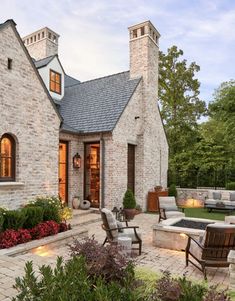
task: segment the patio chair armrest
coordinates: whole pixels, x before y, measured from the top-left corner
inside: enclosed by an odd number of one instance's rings
[[[189,247],[192,239],[201,249],[204,249],[204,246],[197,240],[191,236],[187,234],[186,234],[188,237],[188,243]]]
[[[112,229],[106,228],[103,224],[102,226],[103,230],[108,231],[112,231],[121,229],[123,228],[117,228],[119,227],[115,228],[110,228]]]
[[[118,228],[121,229],[132,229],[130,228],[136,229],[140,227],[138,226],[126,226]]]

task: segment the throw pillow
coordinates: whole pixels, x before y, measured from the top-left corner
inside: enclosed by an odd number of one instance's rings
[[[235,201],[235,192],[230,192],[230,201]]]
[[[221,200],[221,192],[217,191],[215,192],[213,192],[213,199],[217,200]]]

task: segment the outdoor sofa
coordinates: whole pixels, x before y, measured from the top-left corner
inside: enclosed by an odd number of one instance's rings
[[[208,197],[205,201],[204,206],[205,208],[209,208],[212,206],[220,208],[227,206],[228,206],[235,209],[235,191],[223,190],[209,190],[208,193]]]

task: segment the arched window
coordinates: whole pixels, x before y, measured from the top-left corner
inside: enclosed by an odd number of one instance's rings
[[[0,139],[0,181],[14,181],[15,179],[15,141],[12,136],[8,134],[4,134]]]

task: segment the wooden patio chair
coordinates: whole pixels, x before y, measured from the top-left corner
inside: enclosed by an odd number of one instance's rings
[[[141,237],[140,233],[137,232],[138,226],[128,226],[128,224],[126,221],[126,226],[116,220],[113,214],[109,209],[105,208],[104,208],[102,209],[101,210],[101,216],[103,224],[102,223],[102,228],[106,233],[106,237],[103,243],[103,245],[108,242],[117,244],[118,242],[118,238],[121,237],[127,237],[131,238],[132,244],[138,244],[138,248],[134,248],[132,249],[137,249],[139,251],[139,255],[141,255],[142,243]]]
[[[176,204],[176,201],[174,196],[161,196],[163,197],[159,197],[159,222],[162,220],[167,220],[165,219],[172,218],[185,217],[185,214],[179,210]]]
[[[215,223],[207,226],[204,236],[200,240],[196,240],[196,239],[188,235],[188,241],[187,246],[185,251],[186,259],[186,265],[187,267],[189,262],[199,269],[204,275],[204,278],[207,279],[206,272],[206,267],[228,267],[229,263],[227,262],[227,258],[229,251],[235,249],[235,225]],[[189,254],[195,261],[195,262],[189,259]]]

